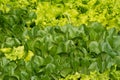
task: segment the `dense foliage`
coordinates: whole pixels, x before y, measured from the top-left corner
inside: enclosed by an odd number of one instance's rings
[[[103,76],[105,71],[109,71],[112,73],[106,73],[107,77],[113,79],[115,78],[119,80],[119,73],[118,76],[116,75],[120,68],[120,62],[119,64],[120,58],[120,43],[119,45],[120,40],[120,36],[117,34],[116,29],[110,29],[108,30],[101,25],[100,23],[95,22],[88,25],[89,26],[84,25],[78,26],[80,27],[76,27],[69,25],[68,25],[61,27],[58,26],[54,27],[47,27],[43,29],[41,29],[37,27],[32,28],[31,30],[25,29],[21,35],[17,34],[23,39],[19,39],[11,37],[6,41],[4,42],[3,40],[2,45],[3,48],[0,49],[1,53],[0,54],[0,70],[1,74],[0,75],[3,80],[6,80],[10,78],[12,79],[19,80],[23,79],[26,80],[40,80],[38,79],[45,80],[50,80],[54,79],[56,80],[62,77],[66,77],[67,75],[76,73],[77,72],[83,74],[89,74],[92,70],[92,72],[96,71],[101,76],[99,73],[103,73]]]
[[[61,0],[53,0],[49,1],[37,0],[0,0],[0,80],[60,80],[68,80],[72,79],[75,80],[79,79],[84,80],[110,80],[108,79],[115,80],[120,80],[120,40],[120,31],[119,33],[120,19],[119,21],[120,11],[119,0]],[[112,29],[111,27],[116,27]]]
[[[96,21],[102,23],[104,26],[109,27],[114,27],[119,28],[120,24],[120,18],[119,20],[120,12],[119,10],[120,8],[119,4],[120,2],[119,0],[83,0],[53,0],[49,1],[35,0],[21,0],[17,1],[13,0],[3,0],[1,1],[0,2],[0,7],[1,13],[6,13],[5,17],[6,16],[7,18],[10,17],[10,20],[8,19],[10,21],[12,21],[8,24],[12,23],[11,24],[17,21],[18,24],[18,22],[22,23],[22,22],[28,26],[31,26],[35,24],[41,26],[53,26],[60,25],[62,26],[66,24],[71,24],[77,26],[78,26],[81,24],[88,24],[89,22]],[[8,16],[7,14],[11,15],[12,16]]]
[[[105,26],[110,27],[119,27],[120,23],[120,21],[119,17],[120,11],[119,12],[120,7],[119,5],[120,1],[118,0],[88,0],[63,0],[53,3],[47,2],[38,4],[36,12],[38,17],[37,18],[36,22],[38,25],[40,21],[40,24],[47,25],[47,26],[50,25],[63,25],[67,23],[69,23],[73,25],[79,25],[85,23],[83,24],[87,24],[92,21],[97,21],[101,23]]]
[[[61,80],[119,80],[120,79],[119,75],[120,77],[119,71],[120,73],[120,71],[112,70],[114,71],[107,71],[103,73],[93,72],[92,72],[88,75],[76,73],[73,75],[69,75],[64,79],[65,78],[58,79]]]

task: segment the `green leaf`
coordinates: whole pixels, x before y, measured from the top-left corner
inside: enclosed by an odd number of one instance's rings
[[[113,51],[108,51],[107,54],[108,54],[112,57],[118,56],[117,55],[117,53]]]
[[[54,72],[56,67],[54,64],[50,63],[46,65],[45,70],[46,68],[46,73],[50,74]]]
[[[62,42],[60,42],[57,49],[57,53],[60,53],[68,51],[66,49],[66,48],[65,44]]]
[[[3,80],[18,80],[18,78],[14,76],[6,76],[8,75],[4,76]]]
[[[99,33],[103,31],[104,29],[104,27],[102,26],[103,25],[97,22],[93,22],[91,23],[87,26],[91,27],[94,31]]]
[[[10,61],[7,59],[5,58],[7,57],[2,57],[0,60],[2,61],[0,61],[0,65],[3,69]]]
[[[9,37],[6,39],[5,45],[6,43],[7,47],[13,47],[15,43],[13,38]]]
[[[120,66],[120,56],[116,56],[115,58],[114,56],[114,59],[116,63],[118,66],[119,68]]]
[[[38,17],[37,16],[36,13],[32,11],[32,12],[29,13],[29,17],[30,19],[34,19]]]
[[[108,52],[112,51],[112,48],[108,41],[106,42],[102,42],[101,45],[101,49],[102,51],[107,53]]]
[[[32,80],[38,80],[40,79],[36,76],[32,76],[31,79]]]
[[[120,40],[120,36],[113,36],[113,46],[112,47],[117,50],[118,49],[120,48],[120,42],[119,44]]]
[[[99,54],[100,52],[99,46],[98,42],[94,41],[91,41],[89,45],[90,52],[96,52],[94,53]]]
[[[41,57],[36,55],[37,56],[34,56],[32,60],[34,65],[36,65],[36,67],[38,67],[44,65],[44,58]]]
[[[23,80],[30,79],[30,74],[24,70],[21,70],[20,75],[20,79],[25,79]]]
[[[88,69],[92,71],[99,71],[99,70],[97,62],[93,62],[93,64],[92,62]]]
[[[10,75],[11,76],[13,76],[15,74],[15,70],[17,66],[16,63],[12,62],[8,63],[4,68],[4,71]]]
[[[53,56],[49,55],[45,58],[45,64],[48,64],[53,62],[54,60]]]
[[[41,80],[51,80],[51,77],[50,79],[49,75],[46,74],[41,76]]]
[[[60,73],[62,77],[66,77],[67,75],[71,73],[72,69],[68,68],[63,68],[61,72]]]

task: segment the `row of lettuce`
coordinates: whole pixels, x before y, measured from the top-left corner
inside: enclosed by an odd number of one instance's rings
[[[69,79],[76,80],[110,80],[108,79],[115,80],[119,80],[120,78],[120,38],[120,34],[119,30],[120,22],[119,18],[120,14],[119,8],[119,0],[109,0],[111,1],[103,0],[53,0],[49,1],[35,0],[21,0],[17,1],[13,0],[1,0],[0,3],[0,80],[71,80]],[[110,28],[114,26],[116,28]]]
[[[6,24],[13,25],[15,26],[15,23],[21,24],[25,25],[29,27],[33,27],[34,25],[45,26],[54,26],[58,25],[62,26],[66,24],[71,24],[75,26],[79,26],[81,24],[88,24],[89,22],[96,21],[102,23],[104,26],[109,27],[115,27],[119,29],[120,23],[120,18],[119,20],[120,14],[120,7],[119,5],[120,1],[118,0],[81,0],[58,0],[60,1],[54,0],[47,1],[37,0],[21,0],[17,1],[13,0],[1,0],[0,3],[0,17],[2,21],[0,22],[6,21],[7,18],[7,20]]]
[[[26,27],[23,32],[22,35],[19,35],[19,38],[13,37],[6,37],[6,40],[2,42],[0,52],[0,76],[1,80],[54,80],[59,80],[57,79],[64,80],[70,80],[68,79],[78,80],[78,78],[82,80],[96,80],[94,79],[101,80],[110,80],[108,79],[115,80],[119,80],[120,78],[120,48],[120,37],[119,32],[117,32],[115,28],[107,29],[100,24],[101,23],[94,22],[86,26],[87,25],[82,25],[78,27],[73,26],[71,25],[67,25],[62,27],[58,26],[54,27],[45,27],[44,29],[37,27],[35,27],[30,30],[29,31]]]

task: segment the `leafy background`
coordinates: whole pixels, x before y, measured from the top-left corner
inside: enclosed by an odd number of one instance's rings
[[[14,15],[14,19],[16,14],[17,21],[22,19],[22,22],[26,23],[27,26],[29,26],[33,23],[40,26],[54,26],[58,25],[62,26],[66,24],[71,24],[75,26],[79,26],[81,24],[88,24],[89,22],[96,21],[102,23],[104,26],[109,27],[115,27],[119,29],[120,22],[119,17],[120,12],[119,11],[120,7],[119,5],[120,1],[118,0],[112,0],[108,1],[104,0],[49,0],[44,1],[40,0],[21,0],[17,1],[13,0],[1,0],[0,2],[1,6],[0,7],[1,13],[9,13],[11,14],[9,15]],[[11,11],[13,13],[10,13]],[[14,22],[13,20],[12,24]]]
[[[20,1],[12,0],[1,0],[0,3],[0,80],[60,80],[78,79],[87,80],[93,79],[102,80],[100,79],[107,80],[119,80],[120,78],[119,69],[120,71],[120,46],[119,41],[120,43],[119,22],[119,0],[114,1],[114,0],[107,1],[101,0],[75,0],[77,1],[72,0],[66,1],[68,0],[53,0],[49,1],[31,0],[18,0]]]

